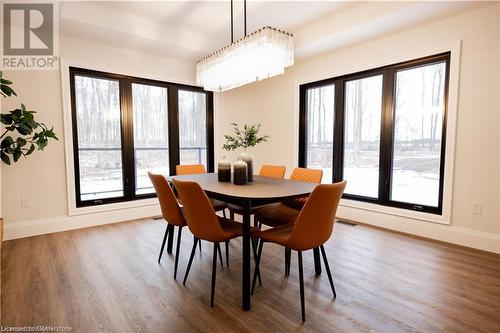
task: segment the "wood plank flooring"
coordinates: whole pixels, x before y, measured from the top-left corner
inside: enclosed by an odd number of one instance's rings
[[[29,326],[36,325],[71,326],[75,332],[415,332],[500,332],[500,256],[446,244],[411,237],[361,225],[353,226],[336,224],[333,236],[326,246],[337,290],[337,299],[333,301],[326,274],[315,277],[312,252],[304,254],[306,309],[306,323],[301,323],[296,253],[292,254],[291,277],[284,278],[283,249],[274,245],[265,244],[261,268],[263,283],[252,298],[252,311],[241,311],[241,244],[238,239],[230,243],[230,268],[218,268],[215,307],[209,308],[210,293],[211,249],[210,243],[202,242],[202,252],[196,254],[186,287],[181,284],[192,243],[192,236],[186,227],[183,233],[178,279],[173,281],[174,256],[165,254],[160,265],[156,261],[165,226],[161,220],[147,219],[4,242],[2,257],[2,326]]]

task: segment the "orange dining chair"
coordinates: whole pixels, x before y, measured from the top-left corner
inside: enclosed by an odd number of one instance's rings
[[[268,242],[277,244],[289,249],[297,251],[298,255],[299,278],[302,321],[305,321],[305,312],[304,289],[302,255],[303,251],[320,248],[334,298],[336,298],[336,293],[325,250],[323,245],[331,236],[333,229],[335,217],[338,205],[346,185],[346,180],[338,183],[318,185],[311,194],[297,217],[296,223],[292,224],[286,224],[263,231],[256,232],[255,236],[259,238],[259,242],[257,254],[256,263],[252,285],[252,295],[255,287],[256,278],[260,273],[259,266],[264,242]]]
[[[283,200],[282,202],[270,204],[258,207],[255,211],[254,220],[256,227],[260,230],[263,224],[273,227],[293,223],[297,218],[301,210],[308,198],[304,196],[303,198],[289,199]],[[295,168],[290,176],[291,180],[315,183],[320,184],[322,179],[323,171],[317,169],[299,168]],[[289,248],[285,248],[285,276],[289,276],[290,268],[291,252]]]
[[[260,206],[255,209],[255,220],[259,229],[262,224],[274,227],[294,222],[298,215],[300,210],[307,200],[307,196],[306,198],[293,199],[285,200],[281,202]],[[315,183],[321,183],[323,172],[323,170],[302,168],[295,168],[292,172],[290,179],[291,180]]]
[[[259,176],[277,178],[283,179],[286,171],[286,166],[272,165],[262,165],[261,170],[260,168]],[[234,214],[243,215],[243,208],[240,206],[232,204],[228,204],[228,208],[230,212],[230,219],[234,220]],[[258,207],[251,207],[250,214],[252,215]]]
[[[228,241],[231,239],[242,236],[243,232],[242,228],[242,224],[216,215],[213,207],[209,199],[199,184],[192,181],[182,181],[174,178],[174,184],[184,205],[184,212],[187,222],[188,227],[195,238],[185,275],[183,282],[185,286],[192,263],[196,249],[197,242],[201,240],[205,240],[213,243],[212,271],[211,294],[210,306],[213,307],[215,290],[217,251],[220,247],[219,243]],[[251,228],[251,232],[255,232],[256,228]],[[253,248],[254,252],[255,257],[255,248]]]
[[[176,168],[176,175],[202,174],[206,174],[207,172],[205,166],[202,164],[193,164],[191,165],[177,165]],[[224,217],[226,217],[226,214],[225,209],[229,207],[228,206],[225,202],[218,200],[214,199],[210,199],[211,202],[213,207],[216,212],[222,211]]]
[[[167,223],[167,226],[162,243],[158,259],[158,263],[160,262],[165,245],[169,232],[174,232],[174,228],[169,228],[169,225],[178,227],[177,244],[175,256],[174,275],[174,279],[176,279],[179,255],[179,252],[181,240],[182,228],[187,225],[186,221],[173,191],[166,177],[160,174],[154,174],[148,171],[148,175],[155,189],[160,205],[163,217]]]

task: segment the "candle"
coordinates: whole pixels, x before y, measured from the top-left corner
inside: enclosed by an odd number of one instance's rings
[[[240,159],[238,161],[233,164],[233,171],[234,175],[233,177],[233,181],[235,185],[243,185],[247,183],[247,163]]]
[[[227,161],[225,156],[224,155],[223,159],[218,162],[218,181],[221,182],[230,182],[231,180],[231,164],[228,160]]]

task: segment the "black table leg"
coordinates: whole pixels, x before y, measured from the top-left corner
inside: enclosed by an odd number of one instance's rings
[[[167,253],[172,253],[173,244],[174,232],[174,225],[170,225],[170,223],[168,226],[170,229],[168,237],[167,246]]]
[[[243,210],[243,252],[242,261],[243,265],[242,270],[242,308],[246,311],[250,310],[251,305],[250,302],[250,243],[251,239],[250,234],[250,200],[243,200],[242,204]]]
[[[320,275],[322,271],[321,264],[320,253],[319,248],[315,248],[313,249],[314,257],[314,261],[315,271],[316,275]]]

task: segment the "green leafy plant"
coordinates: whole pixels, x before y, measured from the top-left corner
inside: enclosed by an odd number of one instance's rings
[[[261,128],[261,124],[254,124],[250,125],[244,124],[242,129],[235,123],[231,123],[234,131],[234,135],[223,135],[226,141],[222,148],[228,151],[232,151],[240,147],[245,148],[253,147],[260,143],[265,142],[270,138],[268,135],[266,135],[259,137],[258,134]]]
[[[5,130],[0,136],[0,156],[3,163],[10,165],[12,160],[16,163],[22,155],[25,157],[33,153],[35,149],[42,150],[47,146],[49,139],[59,140],[51,127],[50,130],[45,124],[35,121],[34,116],[36,112],[27,110],[24,104],[21,104],[21,107],[7,113],[0,113],[0,122],[5,126]],[[3,78],[0,70],[0,93],[5,98],[18,95],[10,86],[12,82]],[[17,134],[15,138],[11,135]]]

